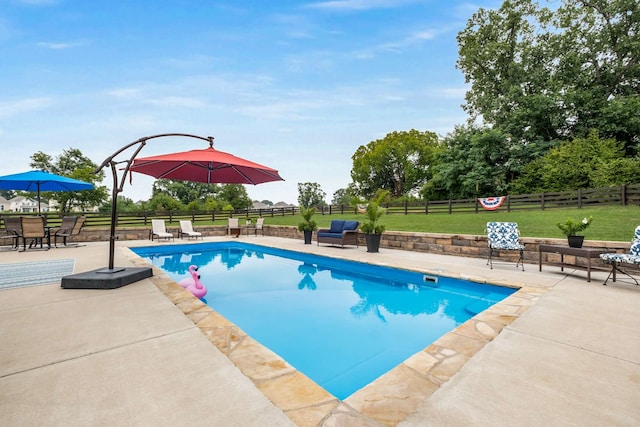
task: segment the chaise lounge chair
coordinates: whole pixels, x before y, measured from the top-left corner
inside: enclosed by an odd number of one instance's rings
[[[228,221],[227,234],[231,236],[232,235],[236,237],[239,237],[241,230],[238,218],[228,218]]]
[[[192,222],[188,220],[180,220],[180,225],[179,238],[182,238],[181,239],[185,236],[189,237],[189,238],[193,237],[197,239],[199,237],[203,239],[202,233],[193,230]]]
[[[258,232],[262,233],[263,237],[264,235],[264,218],[258,218],[254,229],[254,233],[257,237]]]
[[[499,255],[499,251],[519,251],[519,257],[515,267],[522,263],[522,271],[524,271],[524,264],[523,259],[524,247],[519,240],[519,232],[517,223],[511,222],[488,222],[486,230],[488,239],[489,254],[487,264],[493,269],[493,255]]]
[[[165,221],[160,219],[152,219],[152,229],[150,232],[150,236],[152,241],[154,240],[154,236],[157,236],[158,240],[163,239],[169,240],[170,239],[174,240],[173,234],[166,231]]]
[[[621,266],[626,264],[630,267],[634,266],[636,267],[640,266],[640,225],[635,230],[634,236],[631,242],[629,253],[609,253],[601,254],[600,257],[604,263],[611,265],[611,270],[603,285],[607,285],[608,280],[611,278],[614,283],[616,282],[616,272],[622,273],[632,279],[635,285],[640,285],[637,279],[631,275],[628,271],[621,268]]]

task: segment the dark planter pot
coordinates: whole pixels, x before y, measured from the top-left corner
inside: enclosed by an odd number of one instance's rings
[[[581,248],[583,244],[584,238],[584,236],[568,236],[567,238],[569,247],[577,248]]]
[[[311,244],[312,240],[312,235],[313,231],[309,230],[305,230],[303,231],[304,235],[304,244]]]
[[[365,234],[365,240],[367,248],[367,252],[375,253],[379,252],[379,249],[382,235],[380,234]]]

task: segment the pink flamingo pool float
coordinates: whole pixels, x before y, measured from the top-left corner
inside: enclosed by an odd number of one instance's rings
[[[200,282],[200,275],[198,272],[198,267],[195,265],[191,265],[189,268],[190,277],[185,278],[178,282],[181,286],[190,292],[196,297],[201,299],[206,295],[207,291],[206,287]]]

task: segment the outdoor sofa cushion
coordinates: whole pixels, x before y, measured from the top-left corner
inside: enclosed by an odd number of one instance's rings
[[[343,231],[354,231],[358,229],[359,223],[358,221],[332,220],[331,224],[329,229],[320,229],[317,234],[318,236],[342,238]]]
[[[342,233],[343,228],[345,221],[343,220],[332,220],[331,223],[330,228],[328,232],[331,233]]]

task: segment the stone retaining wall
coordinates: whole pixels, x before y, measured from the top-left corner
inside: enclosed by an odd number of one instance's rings
[[[438,254],[453,255],[467,257],[484,258],[488,257],[487,236],[387,231],[382,236],[381,247]],[[566,239],[521,238],[522,242],[525,246],[525,261],[531,263],[537,263],[539,258],[538,244],[548,244],[567,245]],[[80,242],[97,241],[109,241],[110,228],[83,228],[79,235],[73,237],[72,241]],[[303,240],[303,233],[293,226],[274,226],[264,225],[264,235],[270,236]],[[149,239],[149,228],[117,228],[116,233],[117,240],[140,240]],[[620,252],[628,252],[630,243],[610,241],[586,241],[584,247],[602,247]],[[226,236],[226,226],[196,226],[197,231],[202,232],[206,236]],[[560,258],[559,254],[543,253],[543,262],[559,262]],[[504,251],[499,254],[498,259],[502,257],[516,260],[515,254]],[[178,227],[167,225],[167,231],[173,233],[178,241]],[[365,246],[364,235],[359,234],[358,239],[359,245]],[[565,261],[574,262],[573,257],[565,256]],[[579,258],[578,262],[583,265],[583,260]],[[312,244],[316,244],[315,237]]]

